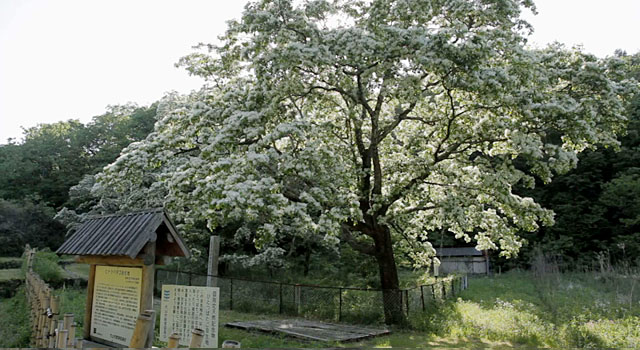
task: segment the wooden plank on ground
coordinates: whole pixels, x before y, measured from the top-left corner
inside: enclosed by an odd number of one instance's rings
[[[271,333],[282,334],[303,339],[329,342],[334,341],[342,342],[357,341],[372,337],[389,334],[391,332],[386,329],[380,329],[350,325],[338,324],[296,319],[291,319],[287,320],[261,320],[241,322],[230,322],[224,325],[227,327],[242,329],[250,331],[258,331]]]

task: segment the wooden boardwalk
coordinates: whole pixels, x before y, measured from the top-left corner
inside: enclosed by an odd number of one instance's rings
[[[299,338],[307,340],[324,341],[329,342],[334,341],[343,342],[356,341],[372,337],[389,334],[391,332],[386,329],[379,329],[340,324],[335,324],[313,321],[293,319],[287,320],[262,320],[242,322],[230,322],[225,324],[226,327],[242,329],[250,331],[257,331],[278,334],[284,334],[288,336]]]

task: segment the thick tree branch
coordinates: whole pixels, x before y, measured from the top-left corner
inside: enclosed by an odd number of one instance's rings
[[[190,153],[191,152],[200,151],[200,147],[198,146],[193,146],[195,147],[187,148],[180,148],[176,150],[175,151],[173,154],[175,156],[182,154]]]
[[[390,206],[403,197],[405,193],[417,184],[423,182],[431,173],[430,168],[418,176],[414,178],[400,188],[393,191],[389,198],[382,205],[376,212],[377,215],[385,215],[387,212]]]
[[[362,242],[355,239],[351,233],[352,227],[345,223],[342,225],[341,236],[341,240],[345,242],[351,246],[355,250],[366,255],[375,256],[375,248],[373,245]]]
[[[431,206],[416,206],[408,209],[401,212],[403,214],[408,214],[417,212],[422,211],[437,209],[440,206],[433,205],[429,205]]]
[[[357,96],[360,103],[364,108],[367,112],[370,117],[373,117],[375,114],[375,112],[371,107],[366,99],[364,91],[364,88],[360,73],[358,73],[357,75],[356,73],[356,78],[358,90]]]
[[[444,138],[440,141],[434,153],[434,162],[439,161],[441,149],[445,142],[450,138],[452,125],[455,120],[459,115],[456,112],[455,102],[453,98],[451,90],[445,87],[446,91],[450,104],[451,111],[451,115],[448,121]]]
[[[413,111],[418,101],[415,101],[410,104],[410,106],[404,110],[393,119],[395,119],[393,123],[385,127],[380,133],[375,142],[378,143],[385,139],[403,120],[411,119],[408,116],[408,114]]]

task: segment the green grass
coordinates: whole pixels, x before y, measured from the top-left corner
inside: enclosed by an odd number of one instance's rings
[[[535,279],[531,273],[514,272],[495,278],[474,279],[470,281],[471,288],[461,294],[457,300],[445,303],[438,312],[425,317],[412,320],[415,326],[429,331],[444,338],[483,339],[534,347],[640,347],[640,305],[632,294],[633,288],[623,289],[615,281],[596,279],[596,275],[576,274],[552,275]]]
[[[29,346],[30,328],[28,316],[29,312],[25,295],[23,288],[20,288],[14,297],[7,299],[0,299],[0,348],[16,348]]]
[[[86,298],[86,289],[68,288],[60,289],[54,291],[55,295],[59,296],[60,300],[60,316],[69,313],[74,314],[74,320],[77,324],[76,333],[79,337],[82,333],[84,324],[84,317]]]
[[[240,341],[243,348],[261,348],[394,347],[489,348],[503,349],[517,347],[563,347],[634,348],[640,347],[640,302],[636,290],[635,279],[629,276],[605,277],[594,274],[575,274],[551,275],[536,279],[531,273],[517,271],[490,278],[475,278],[469,280],[470,288],[453,299],[430,305],[431,312],[411,314],[409,328],[392,328],[392,334],[353,343],[309,342],[287,337],[219,327],[219,344],[226,340]],[[86,294],[85,289],[67,289],[54,292],[61,297],[61,313],[74,313],[79,326],[76,334],[81,334]],[[225,310],[220,310],[219,324],[235,321],[286,318],[287,316],[268,314],[251,314]],[[2,315],[13,315],[12,310]],[[161,347],[162,342],[155,343]]]
[[[71,255],[63,255],[59,257],[60,262],[72,263],[75,262],[75,256]]]
[[[4,269],[0,270],[0,281],[12,280],[13,279],[23,279],[24,275],[21,269],[17,268],[18,269]]]
[[[7,269],[20,268],[22,264],[22,258],[16,257],[0,257],[0,270],[3,269]]]
[[[81,278],[88,279],[89,273],[89,265],[87,264],[77,264],[73,263],[75,264],[70,264],[66,265],[66,269],[72,273],[75,274],[75,277],[79,277]]]

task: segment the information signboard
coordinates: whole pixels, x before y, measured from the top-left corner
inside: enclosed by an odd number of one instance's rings
[[[94,338],[125,346],[129,346],[139,312],[140,307],[142,268],[111,266],[96,266],[94,290],[93,297],[90,336]]]
[[[191,332],[194,328],[198,328],[204,331],[204,336],[201,347],[206,348],[218,348],[218,323],[219,301],[219,288],[215,287],[205,287],[170,285],[163,285],[162,292],[161,306],[160,339],[166,342],[170,335],[175,332],[180,336],[179,345],[189,345],[191,338]]]

